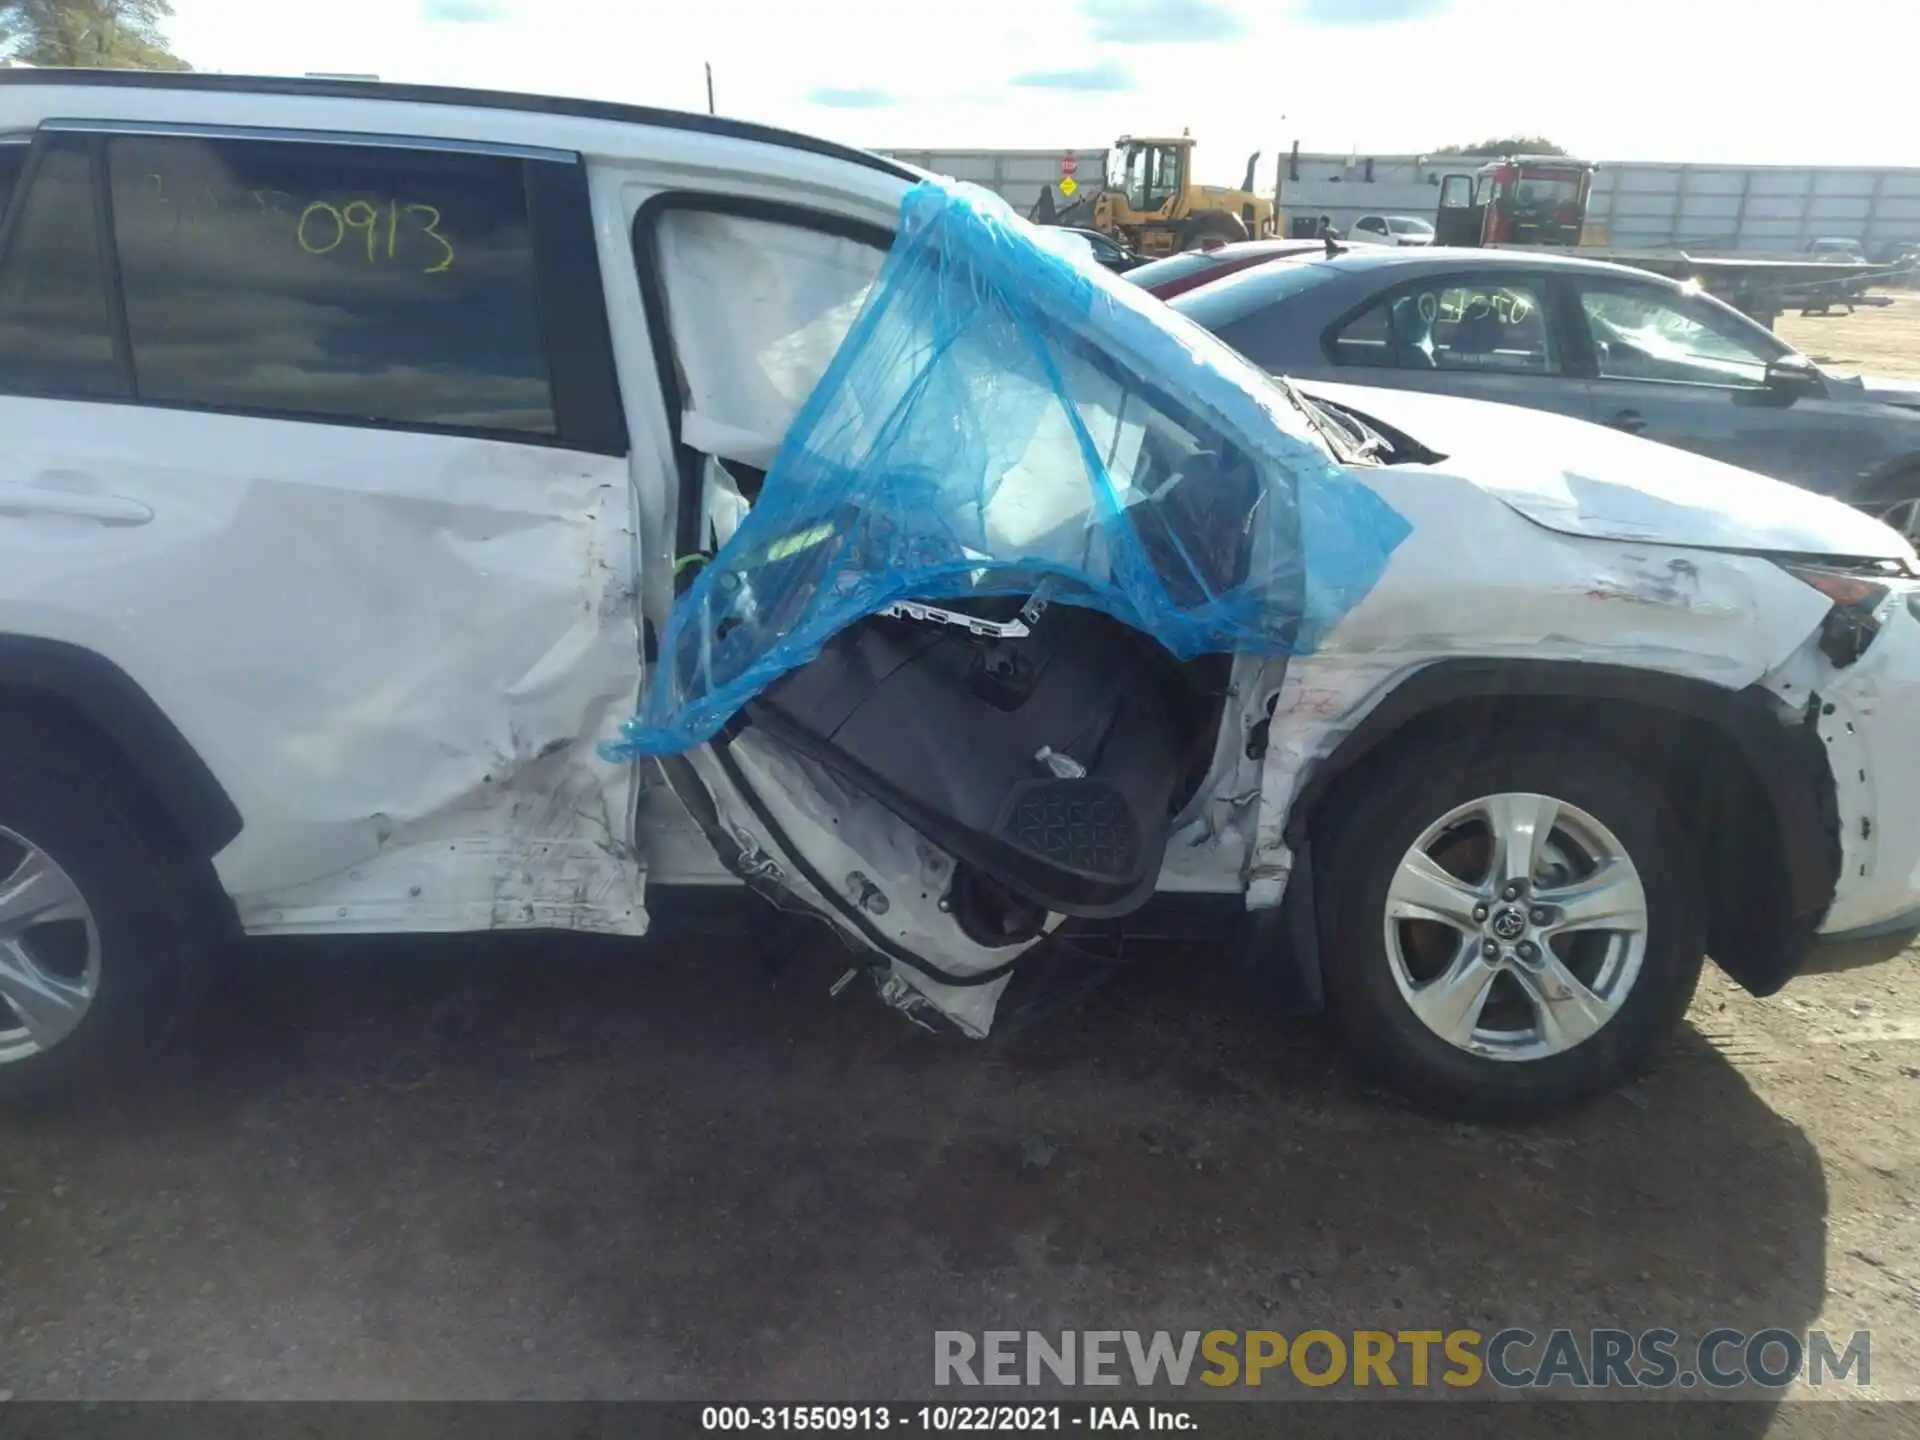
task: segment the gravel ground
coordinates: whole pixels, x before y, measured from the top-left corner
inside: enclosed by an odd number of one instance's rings
[[[1775,326],[1780,337],[1821,363],[1841,373],[1863,372],[1892,377],[1920,379],[1920,292],[1908,290],[1881,291],[1894,303],[1884,307],[1863,308],[1850,315],[1839,309],[1824,315],[1803,316],[1795,312],[1782,316]]]
[[[1652,1077],[1560,1123],[1507,1131],[1448,1125],[1409,1114],[1358,1086],[1322,1025],[1261,1015],[1207,954],[1170,952],[1129,970],[1079,1010],[1009,1041],[977,1043],[917,1031],[854,988],[828,996],[844,962],[831,940],[809,947],[773,979],[738,938],[619,944],[559,939],[258,945],[175,1055],[139,1087],[0,1116],[0,1387],[22,1398],[925,1397],[935,1328],[1498,1328],[1506,1324],[1871,1329],[1874,1394],[1919,1399],[1920,957],[1799,981],[1770,1002],[1753,1001],[1710,972],[1688,1026]]]

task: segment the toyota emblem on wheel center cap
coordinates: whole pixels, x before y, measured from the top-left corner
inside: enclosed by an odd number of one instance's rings
[[[1491,924],[1491,928],[1495,936],[1502,940],[1513,941],[1525,933],[1527,923],[1524,914],[1517,909],[1505,908],[1495,914]]]

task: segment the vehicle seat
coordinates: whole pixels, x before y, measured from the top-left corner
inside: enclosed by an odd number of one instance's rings
[[[1394,302],[1390,312],[1390,327],[1393,340],[1393,361],[1397,368],[1424,369],[1429,370],[1437,368],[1434,352],[1433,325],[1421,314],[1417,298],[1413,296],[1404,296]]]
[[[1505,338],[1506,326],[1489,306],[1470,315],[1458,323],[1452,335],[1449,350],[1457,354],[1479,356],[1490,355],[1500,348]]]

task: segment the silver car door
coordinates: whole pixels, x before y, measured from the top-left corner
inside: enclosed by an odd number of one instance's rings
[[[1822,395],[1817,378],[1790,384],[1769,383],[1768,363],[1793,354],[1787,345],[1719,305],[1661,284],[1625,278],[1582,276],[1578,281],[1580,309],[1593,355],[1594,418],[1604,424],[1814,488],[1843,493],[1884,458],[1886,442],[1856,404]]]

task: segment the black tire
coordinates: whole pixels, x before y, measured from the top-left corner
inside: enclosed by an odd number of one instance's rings
[[[1210,241],[1233,243],[1250,239],[1246,225],[1236,216],[1229,213],[1214,211],[1193,216],[1185,224],[1181,233],[1181,250],[1186,251],[1198,249]]]
[[[1328,1007],[1364,1068],[1423,1108],[1464,1119],[1517,1120],[1560,1110],[1615,1088],[1642,1070],[1683,1017],[1697,984],[1705,948],[1704,908],[1695,847],[1649,777],[1602,747],[1577,736],[1507,732],[1427,741],[1399,748],[1327,800],[1337,808],[1316,861]],[[1420,1021],[1394,979],[1384,931],[1388,888],[1404,856],[1426,830],[1460,805],[1504,792],[1543,794],[1578,807],[1614,833],[1639,872],[1647,903],[1647,942],[1640,970],[1615,1013],[1587,1039],[1557,1054],[1529,1060],[1485,1058],[1451,1044]]]
[[[0,886],[20,860],[22,840],[53,860],[78,889],[91,915],[98,940],[98,971],[92,1002],[69,1035],[35,1054],[0,1063],[0,1102],[84,1084],[121,1072],[154,1052],[174,1031],[203,991],[214,932],[195,899],[196,887],[179,851],[111,755],[65,736],[55,724],[27,713],[0,711],[0,829],[18,839],[0,838]],[[23,1029],[13,1007],[0,999],[0,1034]]]

